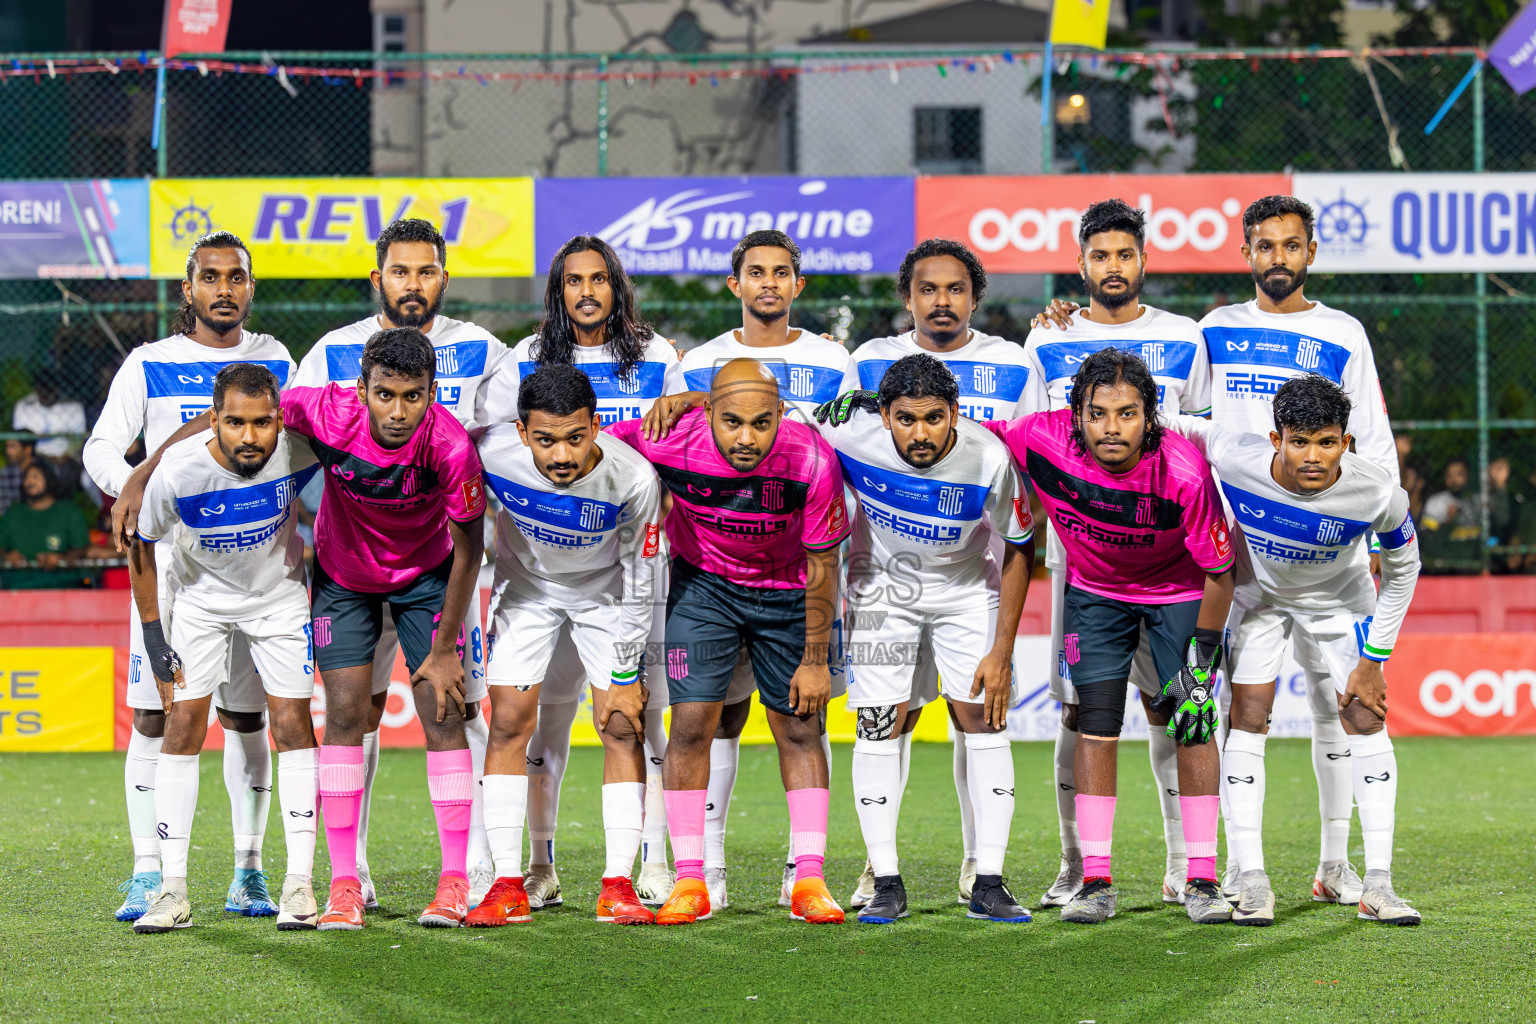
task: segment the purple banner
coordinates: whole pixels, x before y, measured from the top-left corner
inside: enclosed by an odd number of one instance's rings
[[[630,274],[729,274],[731,249],[749,231],[774,228],[787,232],[803,250],[802,271],[808,274],[894,273],[914,240],[914,187],[912,178],[807,178],[762,176],[730,178],[648,178],[538,179],[535,188],[536,262],[542,270],[570,236],[595,233],[613,245]]]
[[[1527,4],[1502,31],[1489,49],[1487,59],[1500,72],[1517,94],[1522,94],[1536,87],[1536,4]]]
[[[146,181],[133,179],[96,179],[67,181],[0,182],[0,278],[142,278],[148,276],[148,187]]]

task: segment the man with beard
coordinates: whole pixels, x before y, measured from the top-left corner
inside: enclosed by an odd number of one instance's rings
[[[189,252],[181,306],[176,313],[171,337],[133,349],[115,375],[104,407],[82,452],[83,464],[97,486],[107,495],[120,496],[134,470],[123,456],[142,434],[147,452],[156,453],[182,424],[201,417],[211,405],[216,372],[229,363],[255,363],[273,372],[281,387],[292,381],[295,367],[284,345],[273,337],[244,330],[256,290],[249,252],[239,238],[222,230],[199,239]],[[268,705],[242,636],[234,638],[231,670],[212,700],[225,730],[224,776],[231,803],[236,863],[225,909],[253,916],[269,916],[278,912],[267,890],[259,856],[269,810],[272,774],[263,713]],[[134,856],[134,875],[120,888],[126,895],[116,914],[117,920],[133,921],[143,914],[160,882],[160,849],[155,810],[156,775],[167,718],[148,665],[138,609],[130,602],[130,654],[126,703],[134,711],[125,767],[125,788]],[[167,617],[175,584],[169,577],[170,544],[157,549],[162,619]],[[119,512],[114,510],[114,540],[126,551]]]
[[[655,333],[639,314],[631,281],[613,249],[599,237],[582,235],[571,239],[552,257],[546,284],[544,318],[536,333],[520,341],[493,381],[486,401],[492,425],[520,418],[517,398],[521,382],[545,365],[573,364],[590,378],[603,427],[644,416],[663,394],[668,371],[677,363],[677,354],[668,341]],[[528,816],[531,856],[524,883],[533,910],[559,905],[563,899],[554,863],[560,789],[570,750],[571,729],[580,706],[579,699],[588,677],[566,627],[561,627],[549,670],[540,688],[537,725],[527,746]],[[667,867],[665,815],[661,771],[667,741],[663,716],[667,704],[664,677],[653,673],[645,723],[646,795],[640,874],[635,880],[636,893],[649,905],[659,905],[672,889],[673,879]],[[665,578],[660,581],[654,639],[658,644],[664,619]]]
[[[861,923],[890,923],[907,915],[907,899],[897,857],[896,834],[905,775],[901,754],[904,718],[936,696],[926,691],[910,652],[925,650],[938,665],[946,698],[969,756],[968,780],[979,846],[968,916],[989,921],[1028,922],[1032,916],[1013,899],[1001,877],[1014,804],[1013,760],[1004,726],[1012,688],[1012,651],[1034,561],[1033,528],[1028,502],[1006,446],[957,410],[962,393],[950,368],[929,354],[915,354],[898,359],[879,381],[878,401],[867,401],[839,427],[830,415],[822,436],[834,447],[858,501],[848,568],[849,615],[849,706],[858,712],[852,771],[855,804],[869,855],[874,888],[857,916]],[[999,540],[1004,549],[1001,565],[993,552]]]
[[[1142,304],[1139,298],[1146,277],[1145,214],[1116,198],[1089,205],[1079,224],[1079,270],[1089,295],[1089,304],[1066,329],[1051,329],[1048,322],[1032,330],[1024,345],[1028,362],[1045,385],[1051,410],[1069,406],[1073,375],[1088,356],[1110,347],[1139,353],[1156,382],[1160,409],[1165,416],[1209,414],[1210,371],[1200,330],[1194,320]],[[1060,537],[1053,530],[1048,534],[1046,563],[1052,579],[1052,649],[1057,653],[1051,671],[1050,696],[1062,704],[1055,755],[1055,784],[1063,859],[1058,878],[1041,898],[1042,906],[1064,906],[1082,884],[1082,857],[1076,829],[1074,770],[1077,704],[1063,648],[1063,608],[1066,583],[1066,553]],[[1149,722],[1149,752],[1162,810],[1167,860],[1161,896],[1166,903],[1182,903],[1187,860],[1180,817],[1176,743],[1162,731],[1167,719],[1152,710],[1152,701],[1159,696],[1162,682],[1154,670],[1147,636],[1143,630],[1130,677],[1141,691]]]
[[[199,785],[199,755],[206,737],[210,700],[223,680],[234,636],[244,636],[264,687],[279,756],[278,789],[287,846],[286,873],[277,921],[278,930],[313,930],[319,917],[311,879],[316,836],[317,760],[309,707],[314,685],[308,598],[304,582],[303,543],[295,536],[291,505],[318,466],[306,441],[283,433],[279,381],[270,370],[247,362],[220,368],[214,379],[211,414],[197,419],[215,430],[170,445],[147,484],[130,555],[130,572],[145,645],[166,721],[154,796],[162,870],[161,889],[133,928],[138,933],[160,933],[189,926],[192,910],[187,891],[189,844]],[[176,589],[172,623],[163,625],[159,598],[159,558],[149,553],[159,540],[170,552],[167,576]]]
[[[875,390],[894,361],[923,352],[946,364],[958,382],[958,413],[975,421],[1006,420],[1046,409],[1044,386],[1040,375],[1028,365],[1023,348],[1018,343],[971,329],[970,320],[985,294],[988,278],[980,260],[967,246],[952,240],[935,238],[922,242],[904,257],[896,285],[914,328],[897,336],[870,339],[855,350],[841,390]],[[963,854],[958,883],[959,902],[970,903],[976,874],[977,832],[970,794],[965,743],[956,741],[953,752],[953,778],[960,807]],[[927,650],[922,651],[918,668],[921,689],[932,699],[938,699],[938,679]],[[902,775],[905,780],[910,754],[911,734],[917,725],[920,709],[911,709],[905,716],[900,742]],[[861,908],[874,895],[874,869],[868,863],[849,904]],[[994,560],[1001,558],[1001,550],[993,550]]]
[[[435,401],[466,427],[492,423],[487,408],[492,377],[509,363],[510,350],[491,332],[471,322],[455,320],[440,314],[449,284],[445,239],[428,220],[412,218],[393,221],[376,240],[377,269],[369,273],[381,312],[326,334],[310,349],[299,365],[296,385],[314,388],[333,382],[345,390],[355,389],[364,345],[379,330],[410,327],[422,331],[434,348],[437,360]],[[378,906],[366,854],[371,789],[378,765],[378,730],[387,699],[398,646],[394,620],[386,609],[382,636],[376,652],[372,692],[373,709],[364,738],[366,781],[358,828],[358,870],[367,908]],[[487,726],[478,709],[487,694],[478,588],[467,610],[458,644],[464,659],[469,718],[466,726],[478,781],[485,758]],[[484,836],[481,791],[476,785],[468,857],[473,907],[491,884],[490,853]]]

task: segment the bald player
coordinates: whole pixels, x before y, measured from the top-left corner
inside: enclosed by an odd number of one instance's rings
[[[650,459],[674,500],[665,525],[674,556],[665,630],[666,668],[673,723],[663,770],[668,823],[678,880],[656,923],[686,925],[710,917],[713,910],[703,871],[704,822],[711,748],[741,646],[747,649],[778,751],[791,821],[791,853],[797,869],[791,895],[791,918],[816,923],[841,923],[845,915],[828,891],[823,876],[829,794],[827,758],[822,745],[825,708],[831,693],[829,658],[836,589],[837,547],[850,532],[838,459],[816,430],[786,418],[777,378],[762,362],[745,358],[727,361],[712,378],[709,399],[669,425],[661,414],[613,426],[612,433]]]

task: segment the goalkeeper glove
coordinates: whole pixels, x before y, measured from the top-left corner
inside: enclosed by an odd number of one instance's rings
[[[171,683],[182,669],[182,661],[164,638],[161,621],[155,620],[142,623],[142,631],[146,649],[153,674],[160,682]]]
[[[1215,732],[1217,717],[1213,677],[1220,661],[1221,652],[1220,633],[1214,630],[1197,629],[1189,641],[1184,665],[1176,676],[1164,683],[1158,710],[1171,715],[1165,733],[1182,745],[1193,746],[1207,742]]]
[[[855,410],[860,408],[872,412],[879,411],[878,393],[874,391],[855,389],[844,393],[838,397],[819,406],[814,411],[814,416],[818,423],[828,424],[834,427],[839,426],[851,419]]]

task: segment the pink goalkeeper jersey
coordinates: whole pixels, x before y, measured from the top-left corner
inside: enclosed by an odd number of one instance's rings
[[[649,459],[675,500],[665,523],[673,553],[696,567],[743,586],[782,589],[804,588],[806,577],[806,550],[836,547],[850,532],[838,459],[829,445],[812,429],[789,419],[782,420],[774,444],[754,471],[740,474],[720,453],[703,409],[694,409],[685,414],[662,442],[647,441],[641,420],[632,420],[604,428]]]
[[[1207,461],[1192,443],[1167,430],[1157,451],[1143,456],[1134,470],[1122,475],[1104,471],[1091,456],[1077,451],[1071,436],[1072,412],[1065,409],[985,425],[1003,439],[1027,474],[1067,548],[1068,584],[1096,594],[1132,603],[1161,604],[1201,599],[1206,573],[1218,574],[1233,566],[1235,553]]]
[[[441,564],[453,551],[447,520],[469,524],[483,515],[485,505],[480,458],[465,429],[446,408],[433,402],[410,441],[399,449],[382,448],[372,437],[367,409],[352,390],[329,384],[324,387],[292,387],[281,395],[284,426],[310,439],[311,446],[327,477],[315,528],[315,549],[328,574],[345,588],[369,594],[393,591]]]

